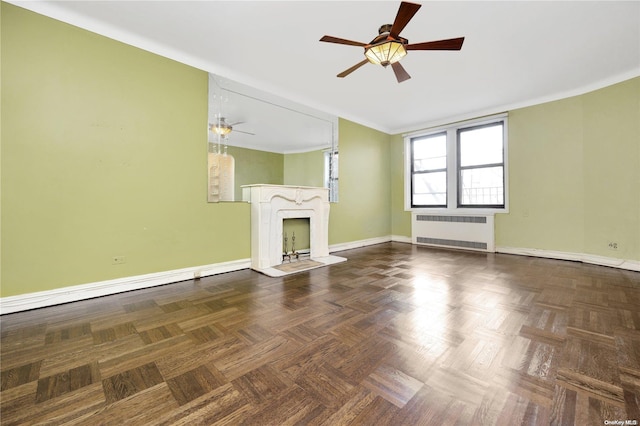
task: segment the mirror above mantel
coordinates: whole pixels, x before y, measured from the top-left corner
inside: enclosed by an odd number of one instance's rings
[[[208,152],[208,202],[242,201],[242,185],[266,184],[328,187],[331,202],[337,201],[338,146],[337,141],[338,117],[210,73],[209,77]],[[221,134],[228,126],[232,130],[226,135],[217,134],[210,126],[218,127]]]

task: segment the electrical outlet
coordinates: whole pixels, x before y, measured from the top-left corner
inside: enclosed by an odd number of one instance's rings
[[[115,265],[122,264],[126,263],[126,259],[125,256],[114,256],[112,259],[112,264]]]
[[[614,251],[618,250],[618,243],[616,242],[609,242],[608,247],[610,250],[614,250]]]
[[[194,274],[194,279],[198,280],[199,279],[201,278],[201,271],[195,271]]]

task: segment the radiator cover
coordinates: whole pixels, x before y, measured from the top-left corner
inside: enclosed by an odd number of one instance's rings
[[[458,214],[430,214],[413,212],[412,217],[412,244],[427,245],[493,252],[495,251],[494,220],[494,215]]]

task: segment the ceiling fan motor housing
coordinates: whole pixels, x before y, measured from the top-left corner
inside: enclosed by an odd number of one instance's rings
[[[381,36],[384,33],[390,33],[392,28],[392,24],[385,24],[381,26],[380,27],[378,31]]]

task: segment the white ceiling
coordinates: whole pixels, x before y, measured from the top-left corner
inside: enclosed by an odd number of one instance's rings
[[[400,1],[89,1],[31,2],[9,1],[21,6],[179,61],[327,113],[340,116],[388,133],[393,134],[497,112],[582,93],[640,75],[640,1],[594,1],[470,1],[420,2],[422,7],[401,34],[412,43],[466,36],[462,51],[411,51],[401,62],[413,78],[398,85],[392,70],[368,64],[341,80],[335,75],[364,59],[363,48],[318,42],[324,34],[369,43],[381,24],[392,23]]]

